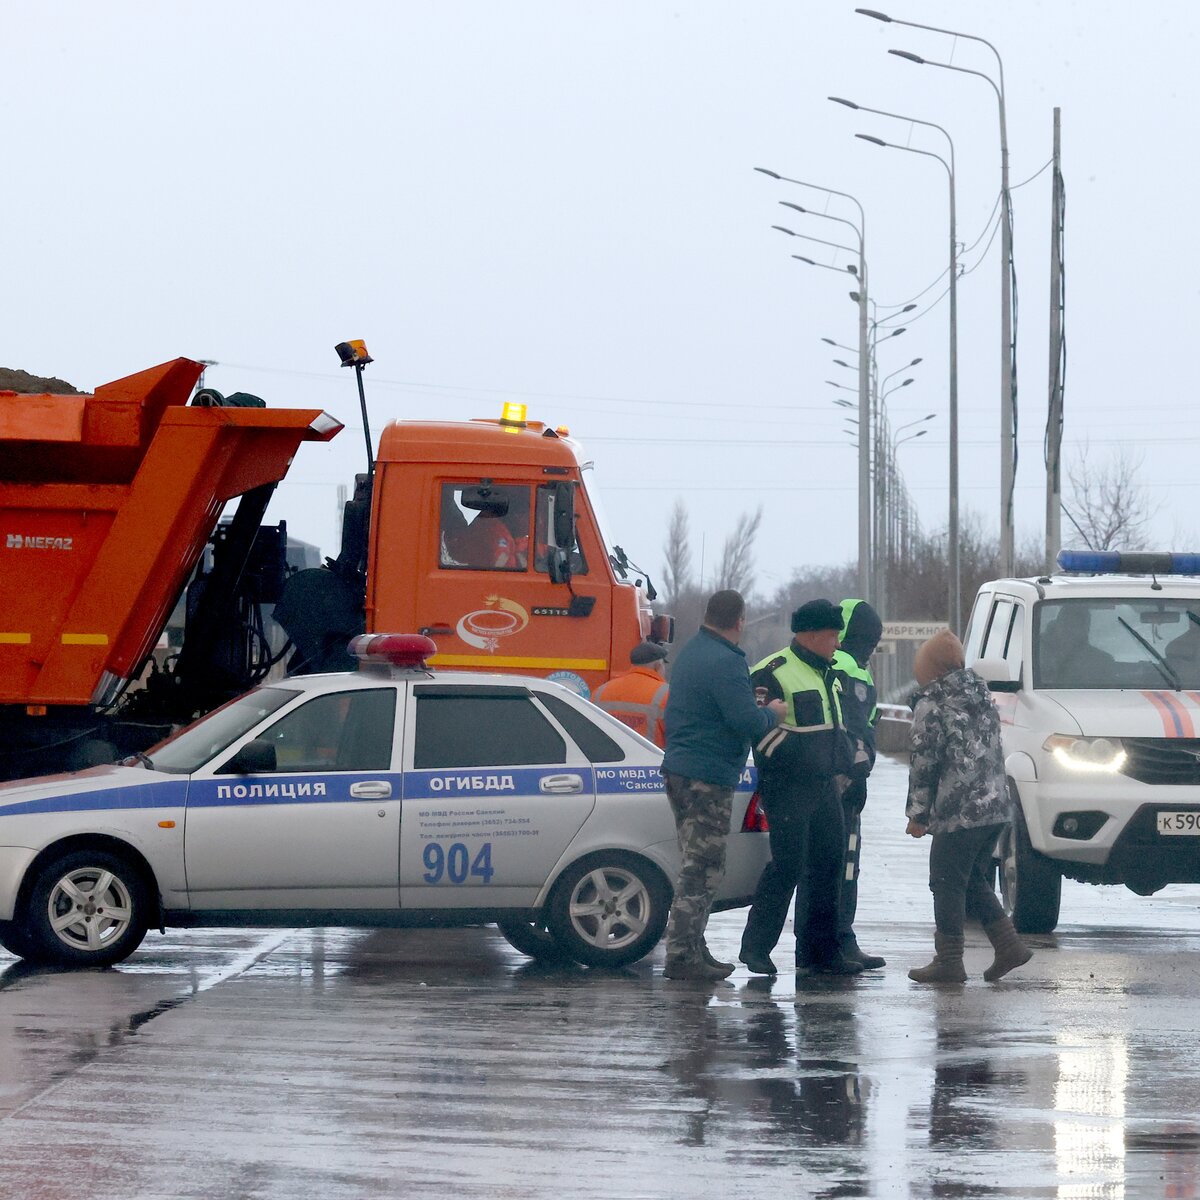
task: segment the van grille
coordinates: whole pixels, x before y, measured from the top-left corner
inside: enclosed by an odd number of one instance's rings
[[[1123,738],[1122,744],[1127,756],[1122,773],[1141,782],[1154,785],[1200,785],[1200,739],[1167,738]]]

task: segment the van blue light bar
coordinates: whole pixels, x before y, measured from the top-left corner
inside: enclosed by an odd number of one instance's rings
[[[1129,574],[1200,575],[1200,553],[1138,552],[1063,550],[1057,556],[1058,565],[1064,572],[1092,574]]]

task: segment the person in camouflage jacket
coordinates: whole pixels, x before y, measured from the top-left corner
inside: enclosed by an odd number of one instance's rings
[[[934,900],[936,958],[926,967],[910,970],[909,977],[918,982],[961,982],[966,980],[963,958],[965,917],[978,919],[996,951],[995,960],[985,973],[985,979],[995,980],[1031,957],[1002,908],[991,883],[993,848],[1010,815],[1005,764],[998,714],[985,681],[964,665],[963,646],[948,629],[921,646],[914,663],[914,674],[921,689],[915,698],[907,808],[909,835],[919,838],[932,833],[929,884]]]

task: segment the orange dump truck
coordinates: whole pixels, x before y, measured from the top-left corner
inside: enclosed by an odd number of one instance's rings
[[[323,567],[287,575],[284,526],[259,525],[270,496],[302,441],[327,441],[342,425],[320,410],[239,406],[211,392],[208,406],[189,400],[202,365],[180,359],[101,387],[90,396],[0,394],[0,779],[78,767],[144,749],[168,731],[256,684],[273,664],[261,621],[265,604],[291,639],[290,673],[352,668],[345,645],[357,632],[422,630],[437,641],[439,667],[524,672],[558,679],[584,694],[628,665],[629,650],[644,637],[670,640],[670,619],[651,614],[652,590],[636,578],[621,549],[606,545],[585,481],[586,467],[566,432],[526,421],[396,422],[384,429],[375,460],[345,507],[341,553]],[[169,615],[186,588],[187,618],[182,646],[163,661],[154,654]],[[225,503],[241,496],[232,522],[218,524]]]
[[[251,685],[264,655],[243,624],[249,600],[238,588],[254,582],[260,520],[274,486],[284,476],[301,441],[328,441],[342,426],[322,411],[188,405],[202,365],[180,359],[98,388],[94,395],[29,395],[0,391],[0,777],[13,777],[98,761],[151,744],[168,726],[208,710]],[[127,685],[145,671],[171,611],[189,580],[193,581],[186,642],[167,671],[155,672],[146,687],[126,694]],[[240,496],[239,509],[213,551],[211,569],[193,578],[227,500]]]

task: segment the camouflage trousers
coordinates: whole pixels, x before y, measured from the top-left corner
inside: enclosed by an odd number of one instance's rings
[[[727,840],[731,818],[733,788],[726,788],[664,772],[667,795],[674,815],[681,853],[681,865],[674,889],[674,896],[666,938],[666,955],[669,961],[695,962],[700,960],[704,944],[704,934],[715,894],[724,873]]]

